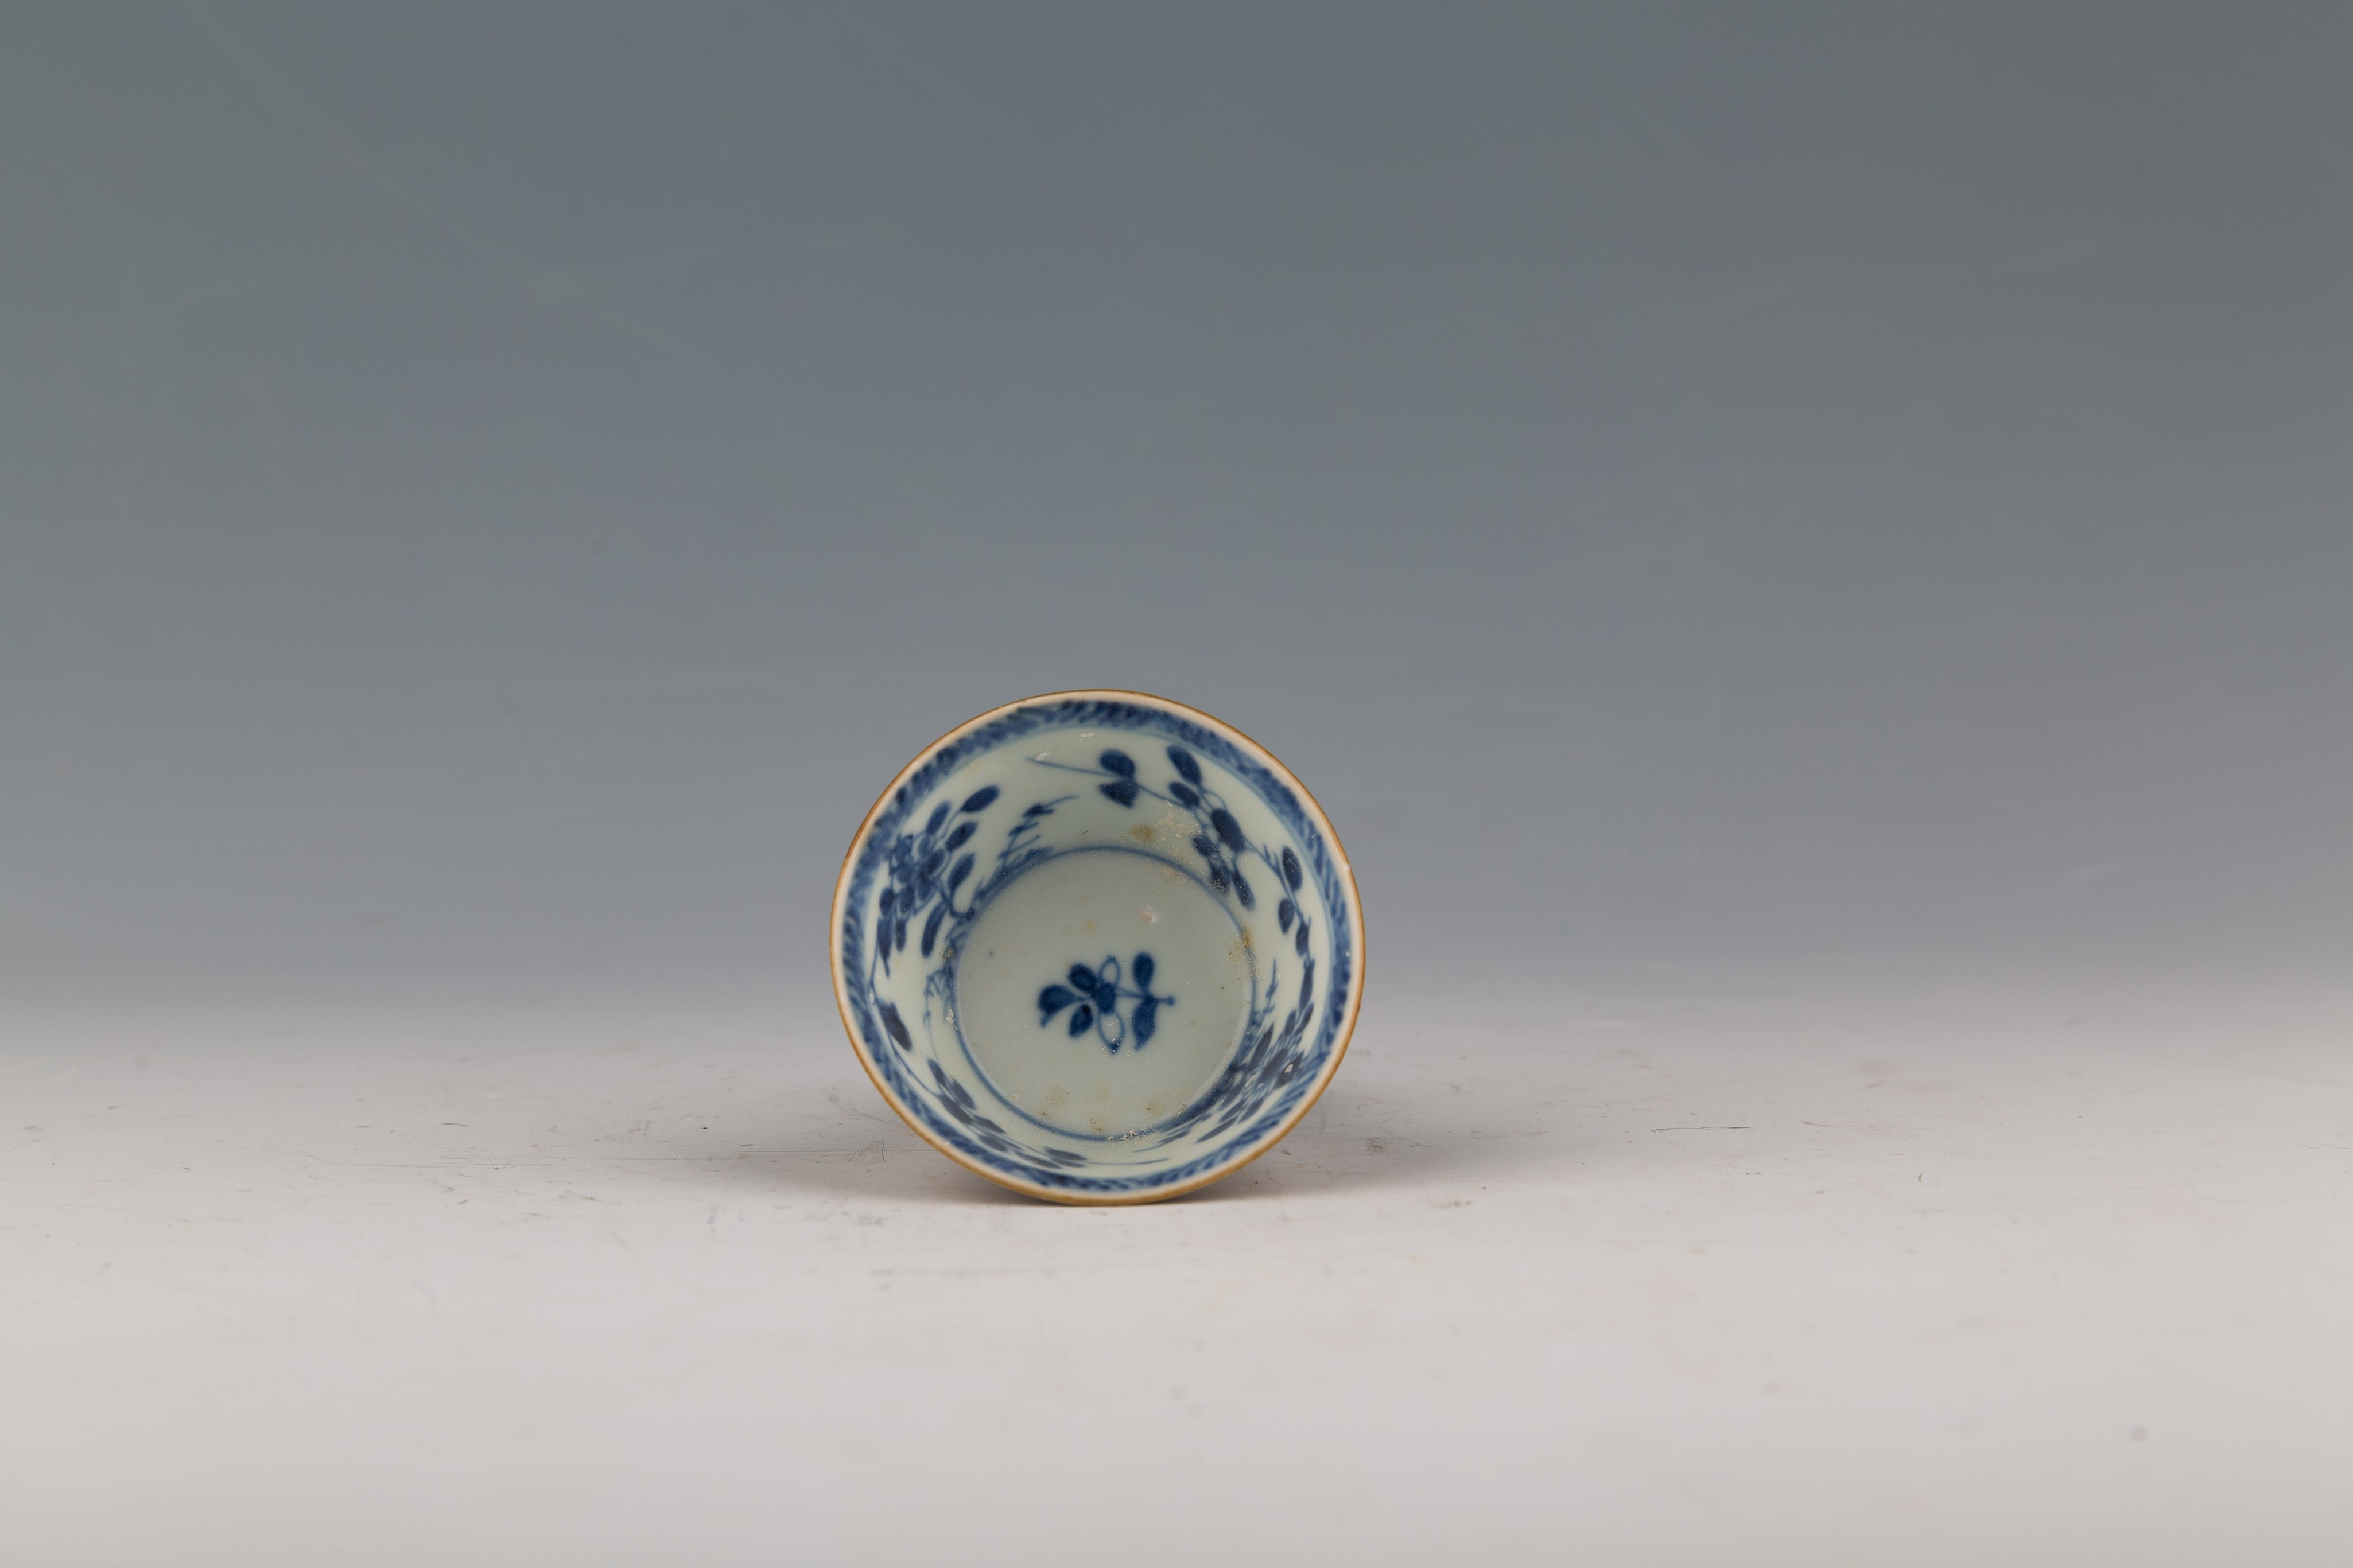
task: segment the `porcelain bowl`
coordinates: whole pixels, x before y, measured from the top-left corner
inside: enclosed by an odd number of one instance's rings
[[[1281,762],[1230,726],[1182,704],[1136,692],[1085,689],[1035,697],[983,713],[931,744],[892,782],[856,833],[836,888],[830,930],[836,998],[857,1056],[884,1099],[927,1142],[982,1176],[1036,1197],[1081,1204],[1145,1203],[1188,1192],[1229,1174],[1280,1141],[1303,1118],[1340,1065],[1362,997],[1363,921],[1350,867],[1323,811]]]

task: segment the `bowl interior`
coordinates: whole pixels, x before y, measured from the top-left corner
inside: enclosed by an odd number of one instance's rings
[[[854,1040],[879,1086],[919,1132],[985,1175],[1043,1195],[1103,1200],[1165,1195],[1215,1178],[1287,1131],[1336,1065],[1358,990],[1356,919],[1348,870],[1314,805],[1270,756],[1218,721],[1179,705],[1124,694],[1064,694],[998,710],[944,739],[913,764],[860,831],[836,896],[835,981]]]

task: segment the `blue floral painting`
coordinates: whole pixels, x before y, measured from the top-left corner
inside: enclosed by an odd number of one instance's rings
[[[1074,1039],[1092,1029],[1110,1053],[1117,1054],[1127,1042],[1139,1050],[1149,1043],[1156,1030],[1158,1008],[1175,1004],[1174,996],[1155,995],[1151,990],[1156,965],[1150,952],[1138,952],[1128,972],[1131,983],[1123,986],[1121,963],[1115,955],[1107,955],[1100,966],[1072,963],[1062,984],[1048,984],[1037,999],[1043,1028],[1066,1007],[1073,1008],[1066,1031]],[[1133,1014],[1123,1019],[1124,1004],[1134,1002]]]
[[[1356,960],[1351,896],[1318,826],[1286,783],[1223,734],[1167,708],[1090,695],[1018,705],[944,742],[918,764],[877,810],[845,873],[839,934],[845,1013],[884,1092],[933,1140],[985,1169],[1035,1190],[1113,1198],[1186,1186],[1244,1157],[1295,1116],[1335,1058],[1350,1012]],[[1216,1083],[1172,1121],[1089,1152],[1084,1138],[1061,1128],[1017,1131],[1005,1111],[985,1112],[962,1077],[969,1063],[941,1028],[953,1015],[954,968],[971,923],[999,889],[1056,853],[1044,829],[1074,795],[1018,789],[1009,778],[955,792],[945,786],[972,758],[1062,731],[1108,733],[1085,764],[1053,743],[1027,757],[1041,773],[1083,775],[1092,793],[1124,812],[1154,801],[1191,825],[1178,839],[1198,881],[1248,920],[1271,918],[1282,948],[1259,953],[1239,1046]],[[1183,985],[1166,990],[1153,954],[1142,951],[1077,959],[1037,992],[1038,1027],[1117,1057],[1149,1047]],[[1257,840],[1243,826],[1245,816],[1275,824],[1274,841]],[[1236,789],[1255,804],[1250,815],[1237,809]],[[923,964],[902,982],[898,965]]]

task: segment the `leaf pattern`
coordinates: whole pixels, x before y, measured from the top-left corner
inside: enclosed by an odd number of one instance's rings
[[[889,802],[860,853],[849,889],[854,912],[843,924],[844,952],[863,957],[859,1013],[870,1066],[902,1109],[936,1138],[1008,1173],[1050,1188],[1142,1193],[1211,1171],[1263,1145],[1329,1061],[1356,954],[1345,917],[1335,907],[1322,836],[1250,755],[1177,718],[1134,703],[1092,698],[1028,705],[939,750]],[[1034,757],[1033,762],[1092,776],[1098,796],[1124,811],[1144,806],[1146,795],[1193,819],[1190,828],[1161,841],[1182,864],[1188,837],[1204,883],[1244,910],[1272,889],[1272,921],[1285,940],[1263,948],[1263,984],[1253,988],[1240,1048],[1208,1094],[1133,1151],[1169,1150],[1168,1163],[1033,1141],[994,1121],[938,1054],[936,1002],[950,995],[959,942],[971,918],[1009,879],[1054,851],[1039,842],[1043,821],[1072,795],[1029,802],[1008,827],[994,857],[974,848],[1004,791],[992,784],[942,804],[942,780],[1016,736],[1058,734],[1090,727],[1156,739],[1170,772],[1151,779],[1138,753],[1105,746],[1087,766]],[[1176,1000],[1157,994],[1139,953],[1131,956],[1110,1000],[1124,1049],[1153,1039],[1159,1010]],[[1074,1037],[1113,1031],[1096,995],[1107,975],[1097,963],[1083,991],[1063,980],[1040,991],[1041,1028],[1086,1015]],[[886,994],[880,978],[918,940],[929,953],[918,999],[903,978]],[[1271,814],[1273,843],[1253,841],[1250,826]],[[1230,801],[1219,795],[1219,780],[1241,784]],[[1323,986],[1326,956],[1335,977]]]
[[[890,974],[893,956],[905,951],[912,930],[920,919],[919,953],[929,960],[945,936],[952,951],[955,930],[970,919],[980,889],[960,905],[956,896],[978,867],[976,853],[957,854],[978,835],[981,816],[1002,796],[1001,787],[989,784],[969,794],[959,805],[942,801],[932,810],[919,833],[900,835],[889,843],[888,880],[877,900],[875,945],[871,967]],[[1039,821],[1071,796],[1032,803],[1007,833],[1007,842],[983,887],[1001,883],[1042,852],[1033,846]]]
[[[1203,863],[1203,876],[1214,892],[1233,898],[1245,910],[1256,910],[1258,899],[1256,888],[1240,868],[1243,858],[1257,858],[1278,880],[1278,890],[1295,894],[1303,884],[1304,869],[1293,847],[1285,845],[1278,855],[1250,840],[1239,818],[1208,783],[1198,757],[1183,745],[1171,743],[1165,752],[1177,776],[1158,791],[1143,783],[1134,758],[1123,751],[1108,748],[1098,754],[1095,769],[1039,758],[1040,765],[1096,775],[1098,792],[1124,808],[1132,808],[1146,794],[1181,807],[1194,818],[1198,829],[1188,841]],[[1282,931],[1294,933],[1301,956],[1306,955],[1304,924],[1293,926],[1301,910],[1294,897],[1285,896],[1278,906],[1277,920]]]

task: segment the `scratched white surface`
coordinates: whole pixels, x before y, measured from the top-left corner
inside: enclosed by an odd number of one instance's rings
[[[1352,1059],[1313,1119],[1272,1157],[1196,1199],[1132,1211],[1061,1210],[1001,1195],[914,1143],[860,1079],[822,1003],[709,1018],[14,1020],[0,1038],[0,1563],[47,1564],[896,1563],[1460,1561],[1641,1563],[2346,1563],[2353,1555],[2353,1013],[2342,997],[1760,999],[1688,1005],[1571,997],[1565,1010],[1374,995]]]

